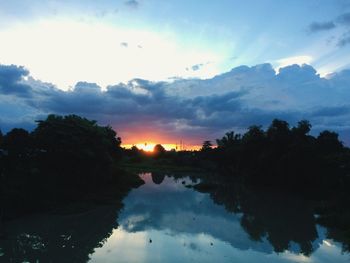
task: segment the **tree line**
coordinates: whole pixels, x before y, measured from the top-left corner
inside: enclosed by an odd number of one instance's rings
[[[55,206],[59,203],[69,202],[73,200],[81,200],[97,193],[103,195],[103,191],[107,191],[108,187],[114,186],[114,192],[129,189],[131,184],[138,180],[131,176],[126,177],[119,167],[118,162],[122,157],[121,140],[110,126],[100,126],[94,121],[74,115],[62,116],[50,115],[44,120],[37,121],[37,127],[31,132],[16,127],[4,135],[0,134],[0,194],[1,208],[7,207],[7,210],[12,210],[17,212],[34,211],[50,206]]]
[[[49,115],[46,119],[37,122],[37,127],[31,132],[17,128],[13,129],[6,134],[0,134],[0,186],[1,200],[8,203],[20,205],[23,200],[38,204],[47,201],[75,198],[97,191],[107,185],[125,185],[129,177],[123,177],[118,161],[127,159],[131,165],[153,159],[152,164],[179,167],[189,166],[214,171],[226,180],[238,180],[249,184],[276,186],[290,189],[294,191],[313,192],[317,191],[324,194],[336,191],[346,192],[350,182],[350,150],[342,144],[337,133],[326,130],[315,136],[310,135],[311,125],[308,121],[302,120],[292,128],[286,121],[275,119],[266,130],[256,125],[249,127],[244,134],[229,132],[217,141],[217,147],[213,148],[210,141],[204,141],[201,151],[167,151],[160,145],[156,145],[153,155],[146,155],[135,147],[129,150],[121,149],[121,140],[110,126],[99,126],[96,122],[74,115],[63,116]]]
[[[250,126],[244,134],[240,134],[233,131],[226,133],[221,139],[217,139],[217,148],[212,148],[210,141],[205,141],[201,150],[202,157],[217,164],[217,167],[221,167],[224,174],[233,177],[243,178],[243,180],[254,183],[263,184],[277,185],[296,188],[300,189],[304,187],[341,187],[349,183],[350,159],[350,153],[349,148],[345,147],[339,139],[338,133],[326,130],[319,133],[317,137],[310,135],[311,125],[309,121],[305,120],[299,121],[295,127],[291,127],[285,120],[274,119],[265,131],[261,126]]]

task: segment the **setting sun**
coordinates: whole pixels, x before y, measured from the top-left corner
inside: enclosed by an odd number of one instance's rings
[[[153,143],[140,143],[135,145],[138,149],[142,150],[141,149],[145,151],[153,151],[154,147],[157,144]]]
[[[121,145],[124,147],[128,149],[134,146],[136,146],[138,149],[143,150],[149,152],[153,152],[153,150],[156,144],[158,144],[159,143],[151,142],[145,142],[145,143],[127,144]],[[180,150],[179,146],[175,144],[169,144],[165,143],[165,144],[160,143],[167,151],[174,150]],[[189,147],[189,150],[192,150],[192,147]]]

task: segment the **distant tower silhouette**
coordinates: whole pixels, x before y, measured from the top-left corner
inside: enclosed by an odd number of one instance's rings
[[[180,142],[179,146],[176,145],[176,149],[180,148],[179,149],[180,151],[184,151],[185,149],[184,143],[181,139]]]

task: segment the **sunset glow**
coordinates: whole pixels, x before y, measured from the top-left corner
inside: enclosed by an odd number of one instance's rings
[[[163,143],[165,144],[160,143],[167,151],[174,150],[178,151],[183,150],[187,150],[189,151],[194,150],[198,150],[202,147],[199,145],[191,145],[183,146],[181,149],[180,145],[175,144],[171,144]],[[127,144],[123,144],[122,147],[129,149],[134,146],[136,146],[138,149],[143,150],[149,152],[153,152],[154,146],[159,143],[151,142],[144,142],[146,143]]]
[[[130,144],[122,145],[123,147],[127,148],[131,148],[132,146],[136,146],[138,149],[150,152],[153,152],[154,146],[158,143],[151,142],[147,143],[147,142],[145,143],[139,143],[131,145]],[[176,149],[176,145],[174,144],[162,144],[163,147],[168,151],[173,150],[171,149]]]
[[[153,143],[143,143],[145,144],[140,143],[135,145],[137,146],[136,147],[139,149],[141,149],[145,151],[153,151],[154,147],[157,144]]]

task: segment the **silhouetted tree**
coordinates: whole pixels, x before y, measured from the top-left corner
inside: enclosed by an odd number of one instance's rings
[[[305,120],[301,120],[300,122],[299,120],[297,127],[293,127],[292,129],[292,133],[293,133],[300,137],[305,136],[309,133],[312,127],[312,126],[309,121]]]
[[[3,188],[4,182],[3,184],[4,177],[3,173],[4,167],[4,160],[3,143],[3,135],[1,129],[0,131],[0,207],[2,204],[2,200]],[[1,209],[0,208],[0,213],[2,213]],[[1,221],[0,223],[1,225]]]
[[[3,141],[3,149],[5,149],[8,153],[10,157],[15,158],[22,158],[26,157],[30,150],[32,145],[32,141],[29,132],[23,129],[19,128],[14,128],[4,136]]]
[[[111,174],[110,172],[114,163],[119,159],[121,151],[120,147],[121,141],[111,127],[107,126],[105,127],[99,126],[93,121],[74,115],[63,116],[49,115],[45,121],[38,121],[38,126],[33,132],[33,136],[39,150],[42,161],[49,169],[54,168],[59,174],[57,179],[61,181],[68,181],[75,184],[79,184],[91,182],[101,182],[110,178]]]
[[[211,150],[213,145],[212,145],[211,141],[204,141],[202,146],[201,151],[207,151]]]
[[[4,163],[3,165],[4,159],[3,142],[3,135],[1,129],[0,131],[0,183],[1,185],[1,181],[3,177],[3,171]],[[0,193],[2,187],[0,185]]]
[[[311,125],[308,120],[302,120],[294,127],[290,130],[288,122],[275,118],[265,132],[260,126],[253,126],[249,127],[246,133],[242,136],[233,132],[226,133],[223,138],[217,140],[218,147],[212,154],[204,156],[208,161],[212,155],[218,166],[228,174],[244,177],[249,181],[260,184],[262,183],[278,185],[296,189],[307,188],[311,185],[317,184],[319,190],[321,185],[326,188],[326,185],[339,186],[341,181],[348,181],[346,175],[346,170],[350,170],[350,151],[344,151],[344,148],[336,133],[327,131],[321,132],[317,139],[310,135]],[[332,171],[338,175],[330,177]]]
[[[1,130],[0,131],[0,150],[2,148],[3,138],[3,134]]]
[[[91,196],[103,195],[105,191],[111,191],[116,194],[123,193],[140,182],[138,177],[133,175],[124,176],[125,172],[120,171],[117,161],[121,158],[121,140],[110,126],[100,126],[94,121],[74,115],[63,116],[49,115],[46,120],[38,121],[38,127],[30,134],[22,129],[14,129],[5,135],[2,146],[9,153],[0,158],[0,170],[2,193],[3,207],[7,211],[5,215],[30,212],[53,207],[58,204],[74,200],[80,200],[86,198],[87,194]],[[5,163],[2,170],[1,161]]]
[[[134,153],[135,153],[135,154],[139,152],[139,150],[137,146],[133,145],[130,150]]]
[[[267,135],[268,139],[277,144],[285,144],[289,138],[290,134],[289,124],[285,121],[277,119],[274,119],[269,127],[267,131]]]
[[[227,148],[235,146],[240,140],[241,139],[241,135],[239,134],[235,134],[234,131],[230,131],[232,132],[227,132],[223,138],[222,139],[218,139],[216,140],[218,147]]]
[[[153,154],[157,157],[164,155],[164,154],[166,151],[164,147],[160,144],[156,144],[153,149]]]
[[[263,131],[261,126],[254,125],[249,127],[247,132],[243,135],[242,139],[243,143],[248,144],[259,144],[264,141],[266,137],[264,131]]]
[[[227,132],[221,139],[217,139],[216,141],[218,146],[216,151],[218,155],[216,156],[218,161],[225,167],[226,165],[226,167],[230,166],[235,167],[239,164],[239,158],[238,153],[240,150],[241,139],[241,135],[240,134],[236,134],[234,133],[236,132],[232,131],[231,132]]]
[[[336,152],[342,149],[343,147],[342,143],[339,141],[337,133],[326,130],[322,132],[321,132],[317,138],[317,142],[321,150],[325,152],[331,153]]]

